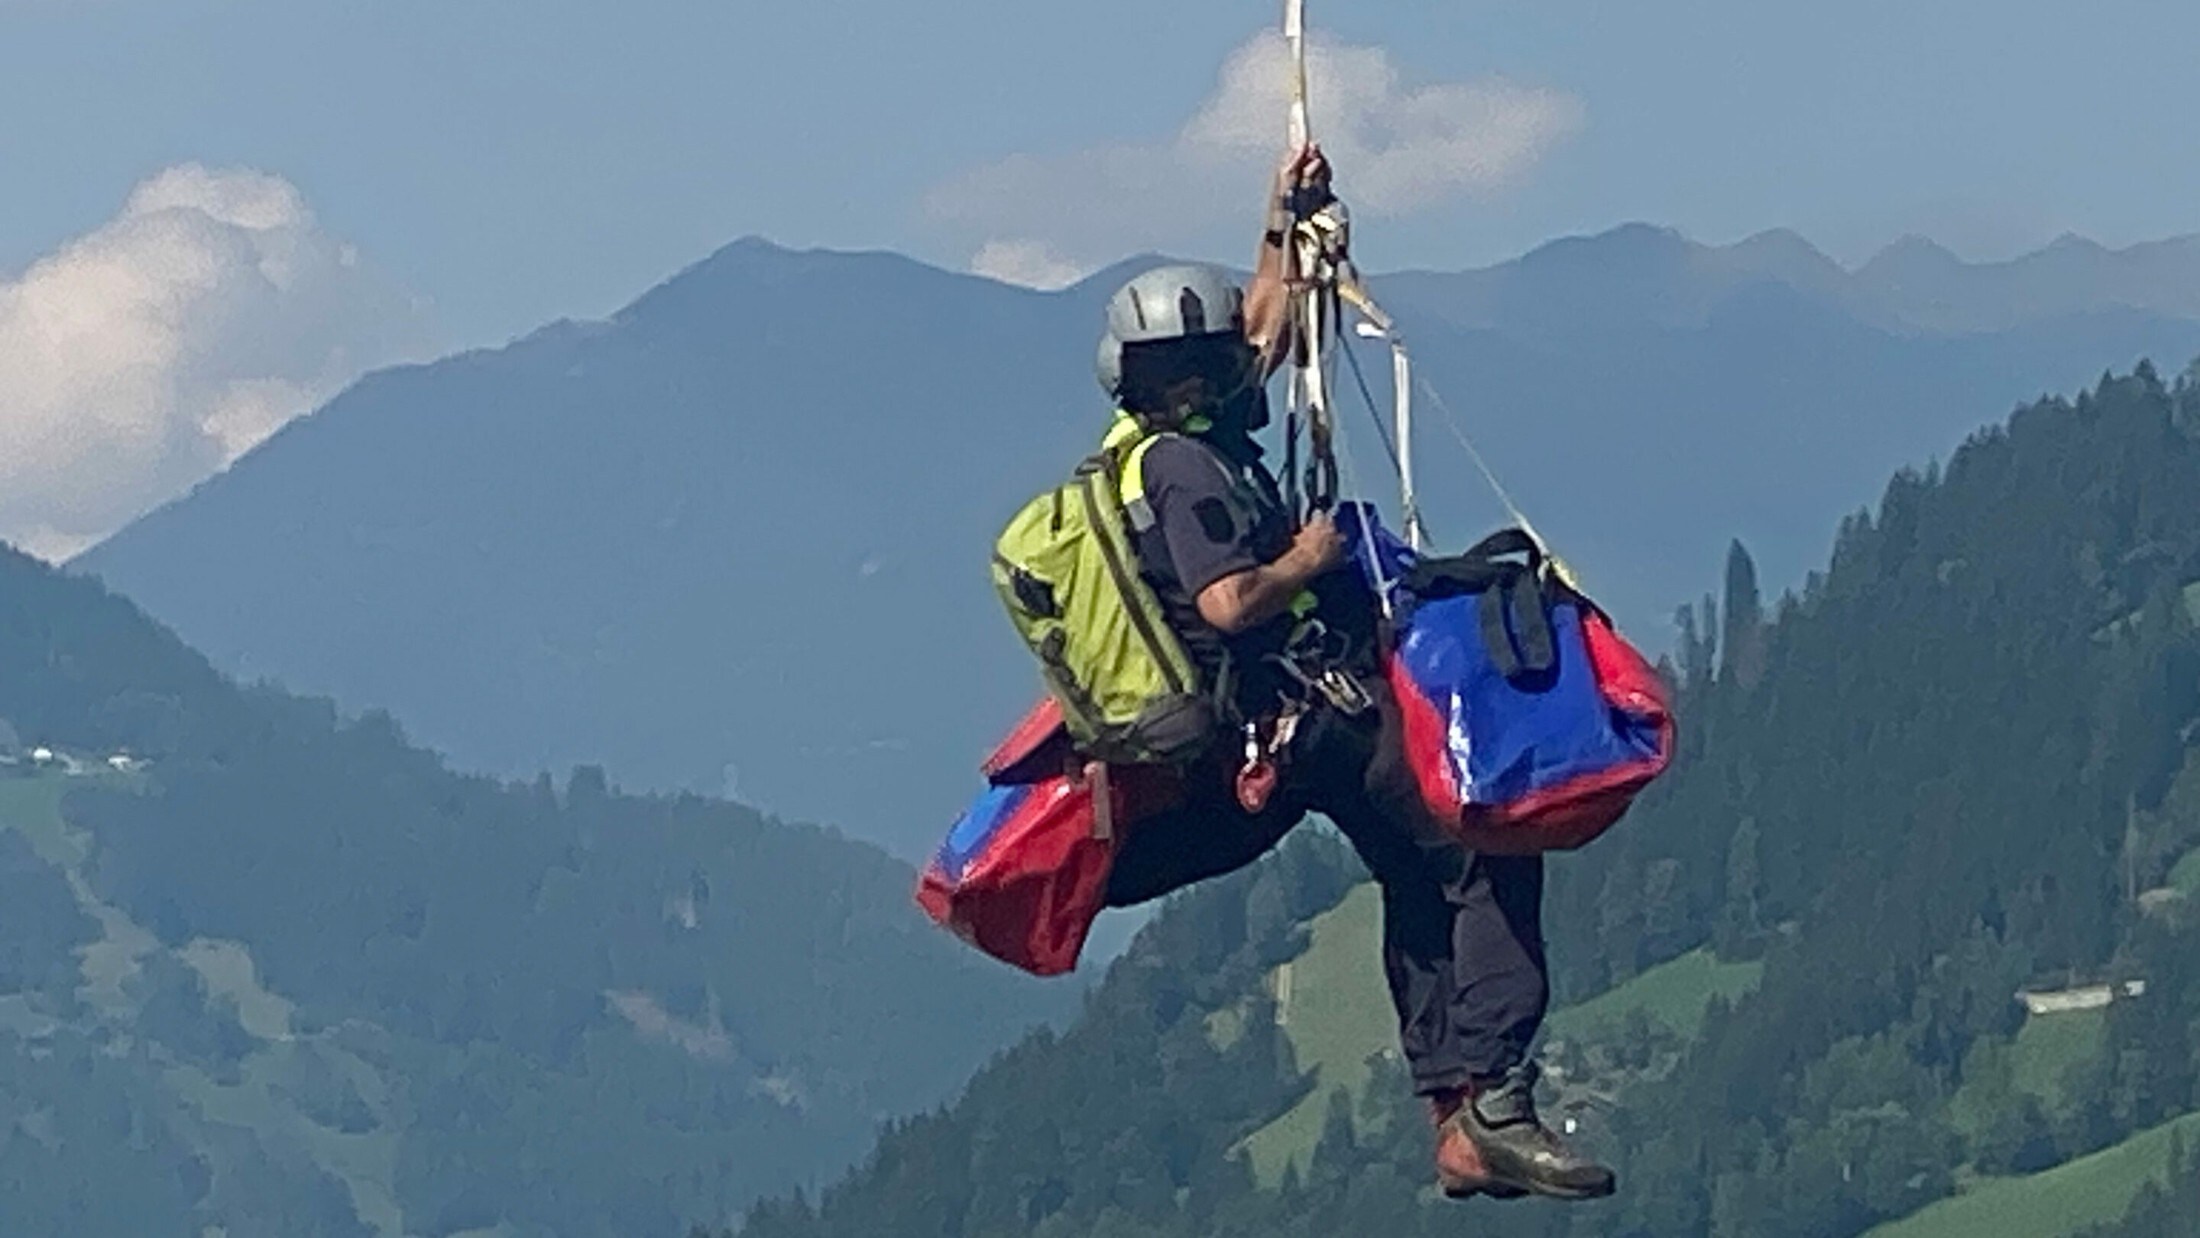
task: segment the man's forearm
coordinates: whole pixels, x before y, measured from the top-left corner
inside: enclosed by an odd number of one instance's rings
[[[1306,569],[1295,555],[1287,555],[1275,562],[1239,572],[1210,584],[1197,598],[1197,607],[1203,619],[1222,632],[1235,635],[1285,613],[1318,572]]]
[[[1271,373],[1282,362],[1289,311],[1289,290],[1286,274],[1286,250],[1291,222],[1279,199],[1271,193],[1264,218],[1263,233],[1245,305],[1246,337],[1262,358],[1262,375]]]

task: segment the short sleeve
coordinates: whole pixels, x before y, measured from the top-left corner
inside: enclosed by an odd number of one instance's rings
[[[1159,441],[1145,454],[1143,475],[1147,497],[1175,576],[1189,598],[1194,599],[1210,585],[1226,577],[1262,565],[1256,547],[1259,521],[1210,449],[1192,440],[1173,437]]]

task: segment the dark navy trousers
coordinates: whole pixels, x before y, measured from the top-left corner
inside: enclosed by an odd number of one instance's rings
[[[1107,891],[1110,906],[1134,905],[1239,867],[1261,856],[1310,812],[1323,813],[1346,835],[1380,886],[1384,907],[1382,958],[1399,1028],[1399,1040],[1418,1093],[1430,1094],[1503,1073],[1525,1061],[1548,1004],[1548,979],[1541,919],[1543,860],[1472,853],[1446,833],[1424,804],[1407,766],[1395,700],[1381,680],[1369,681],[1376,708],[1354,719],[1323,708],[1307,716],[1271,803],[1259,814],[1246,814],[1234,798],[1232,752],[1191,774],[1181,803],[1128,826]]]

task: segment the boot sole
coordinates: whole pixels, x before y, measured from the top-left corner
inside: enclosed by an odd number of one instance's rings
[[[1570,1201],[1579,1201],[1611,1197],[1616,1193],[1616,1178],[1598,1186],[1576,1187],[1537,1184],[1515,1180],[1485,1179],[1473,1181],[1452,1181],[1439,1174],[1438,1183],[1440,1191],[1449,1199],[1462,1200],[1485,1194],[1496,1200],[1513,1200],[1533,1196]]]
[[[1477,1186],[1443,1192],[1445,1198],[1457,1202],[1461,1202],[1485,1195],[1494,1202],[1508,1202],[1531,1197],[1532,1193],[1516,1188],[1493,1185],[1485,1187]]]
[[[1616,1180],[1598,1186],[1578,1187],[1525,1183],[1492,1183],[1493,1186],[1542,1197],[1570,1201],[1581,1201],[1606,1198],[1616,1194]]]
[[[1467,1182],[1448,1182],[1439,1176],[1438,1185],[1441,1193],[1449,1200],[1464,1201],[1480,1195],[1487,1195],[1494,1200],[1509,1201],[1527,1197],[1531,1192],[1523,1188],[1493,1181]]]

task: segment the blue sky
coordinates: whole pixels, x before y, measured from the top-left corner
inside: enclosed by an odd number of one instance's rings
[[[1165,137],[1211,94],[1222,61],[1276,13],[1273,0],[1133,1],[1086,5],[976,0],[933,6],[863,0],[577,3],[567,0],[381,0],[0,0],[0,272],[12,272],[110,217],[135,183],[175,163],[254,167],[294,183],[325,227],[402,286],[428,298],[452,342],[490,341],[560,315],[596,315],[730,238],[753,231],[790,243],[895,248],[956,266],[971,255],[925,211],[926,192],[957,173],[1018,152],[1048,155]],[[1314,22],[1341,41],[1387,48],[1408,81],[1470,80],[1492,72],[1578,98],[1584,120],[1523,182],[1492,198],[1451,203],[1363,230],[1374,265],[1459,266],[1497,260],[1549,237],[1639,217],[1716,241],[1790,225],[1847,259],[1908,231],[1927,231],[1963,253],[2002,254],[2074,229],[2114,244],[2200,228],[2200,179],[2182,51],[2200,46],[2200,5],[2161,2],[1668,0],[1506,3],[1314,0]],[[1155,244],[1231,248],[1216,236],[1175,237],[1157,223]]]
[[[61,555],[196,480],[374,364],[507,339],[557,317],[598,317],[732,238],[756,233],[790,245],[896,249],[944,265],[1057,281],[1141,249],[1244,260],[1257,188],[1282,128],[1270,44],[1279,0],[891,3],[880,0],[0,0],[0,538]],[[1503,260],[1550,238],[1645,219],[1714,243],[1790,226],[1851,263],[1905,233],[1926,233],[1969,257],[2004,257],[2073,230],[2114,246],[2200,229],[2200,160],[2194,160],[2188,55],[2200,42],[2200,4],[2139,0],[2080,5],[2033,0],[1535,0],[1310,0],[1327,49],[1314,106],[1361,222],[1356,246],[1365,266],[1455,268]]]

